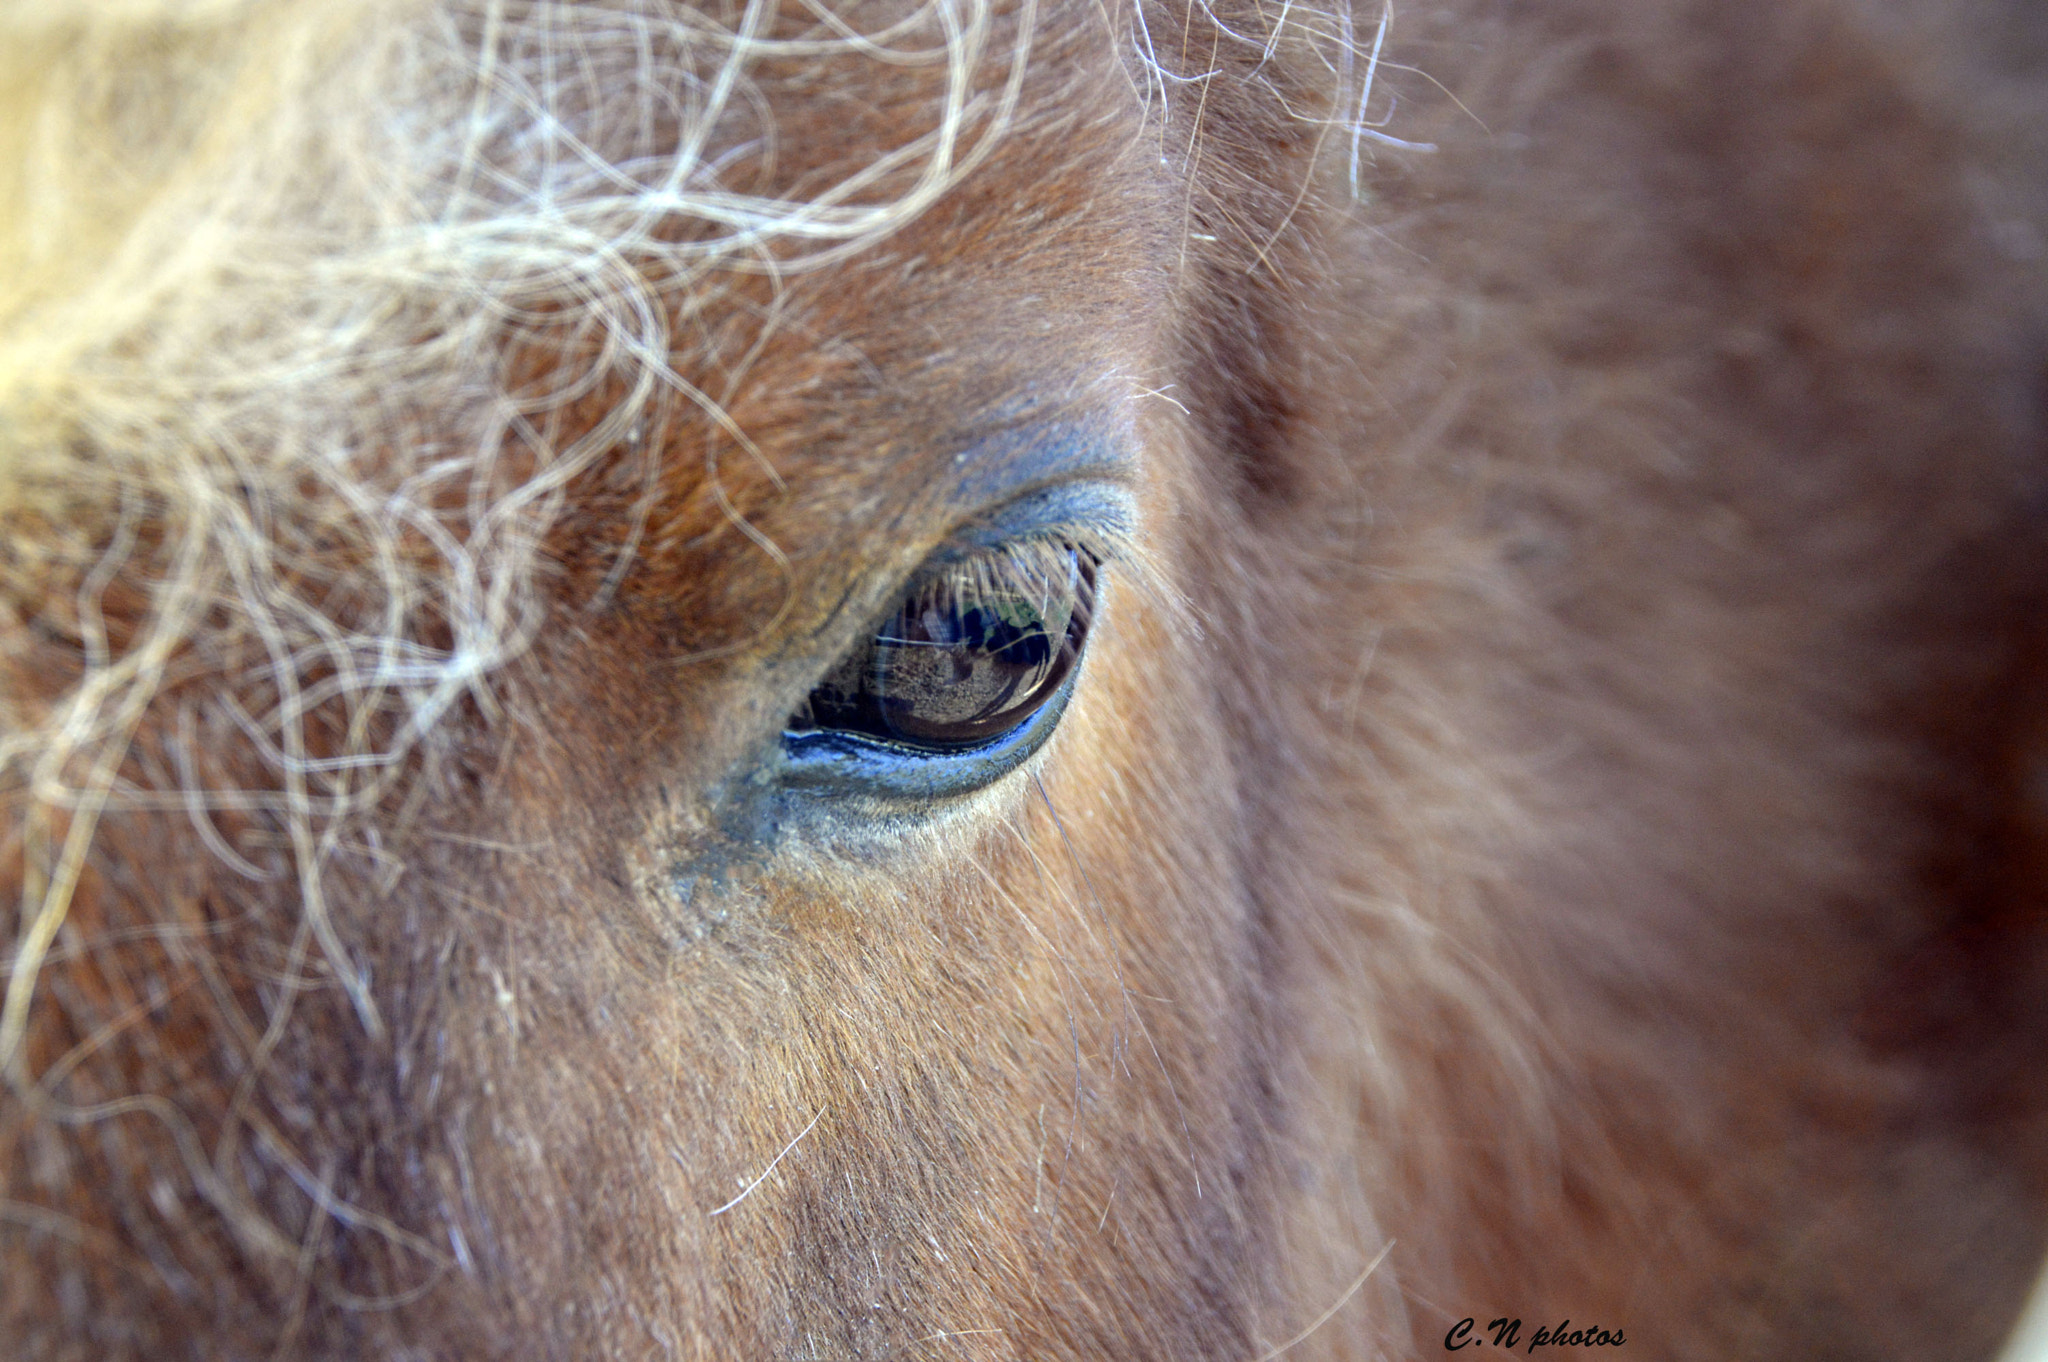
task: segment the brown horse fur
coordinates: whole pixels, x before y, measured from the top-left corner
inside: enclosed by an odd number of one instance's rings
[[[1276,3],[677,7],[654,0],[51,3],[0,8],[0,580],[9,941],[0,1029],[0,1352],[11,1358],[1347,1359],[1441,1355],[1459,1319],[1609,1329],[1629,1358],[1970,1358],[1995,1351],[2041,1259],[2048,1166],[2043,645],[2045,29],[2025,0],[1888,9],[1844,0],[1459,0],[1388,15]],[[762,804],[757,787],[786,717],[928,559],[1021,485],[1001,454],[1063,429],[1120,452],[1135,523],[1104,532],[1103,597],[1075,698],[1046,750],[980,791],[921,803]]]

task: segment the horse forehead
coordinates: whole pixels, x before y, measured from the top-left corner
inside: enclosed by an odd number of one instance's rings
[[[772,538],[813,556],[831,539],[886,528],[900,539],[1044,481],[1086,475],[1127,482],[1137,477],[1131,399],[1148,388],[1172,302],[1172,253],[1181,214],[1116,39],[1092,6],[1047,5],[1038,14],[1030,59],[999,137],[928,208],[872,244],[824,267],[751,282],[690,318],[695,332],[731,331],[722,351],[678,349],[672,361],[698,397],[679,437],[664,447],[652,563],[664,542],[713,539],[736,511]],[[868,137],[843,137],[844,107],[858,89],[866,122],[894,123],[914,137],[945,93],[944,69],[918,68],[835,75],[830,81],[770,80],[761,89],[801,181],[838,183],[879,153]],[[982,80],[1000,85],[1008,55],[999,42]],[[743,350],[747,368],[736,383],[722,365]],[[983,105],[994,107],[1001,90],[981,89]]]

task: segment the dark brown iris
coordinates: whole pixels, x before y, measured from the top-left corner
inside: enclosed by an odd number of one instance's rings
[[[836,730],[937,750],[968,748],[991,742],[1018,728],[1051,699],[1071,671],[1084,642],[1093,603],[1095,559],[1069,544],[1055,543],[998,548],[934,569],[913,583],[890,618],[821,682],[790,722],[791,731]]]

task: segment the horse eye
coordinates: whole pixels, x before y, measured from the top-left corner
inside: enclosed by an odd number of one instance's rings
[[[995,742],[1022,727],[1056,695],[1081,654],[1092,613],[1097,562],[1088,552],[1062,541],[1030,541],[988,550],[933,568],[910,585],[891,616],[816,687],[788,723],[789,732],[834,731],[940,755],[963,751]]]

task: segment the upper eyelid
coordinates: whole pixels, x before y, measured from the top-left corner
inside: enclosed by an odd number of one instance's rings
[[[950,538],[932,553],[904,585],[910,591],[946,571],[982,558],[1010,553],[1027,546],[1052,545],[1068,546],[1092,558],[1098,564],[1116,564],[1134,551],[1132,535],[1096,525],[1070,522],[1033,527],[995,539]]]
[[[1064,481],[1034,488],[964,519],[927,560],[927,565],[1020,541],[1062,538],[1089,552],[1101,563],[1133,555],[1137,536],[1137,506],[1129,489],[1117,484],[1087,479]]]
[[[1064,477],[1022,484],[1005,497],[982,502],[978,509],[963,518],[959,529],[972,532],[977,527],[995,528],[1007,525],[1041,527],[1069,521],[1079,524],[1098,524],[1106,529],[1129,528],[1135,525],[1137,510],[1135,494],[1125,481],[1097,476]]]
[[[1134,569],[1138,578],[1150,578],[1137,528],[1137,503],[1129,488],[1117,483],[1092,478],[1064,480],[1036,487],[965,517],[875,604],[862,611],[868,621],[839,648],[858,647],[865,637],[887,624],[901,600],[944,571],[981,555],[1027,541],[1063,541],[1090,555],[1098,565]],[[838,623],[828,628],[835,635],[846,629],[844,612],[834,611]],[[1036,510],[1067,512],[1038,517]]]

